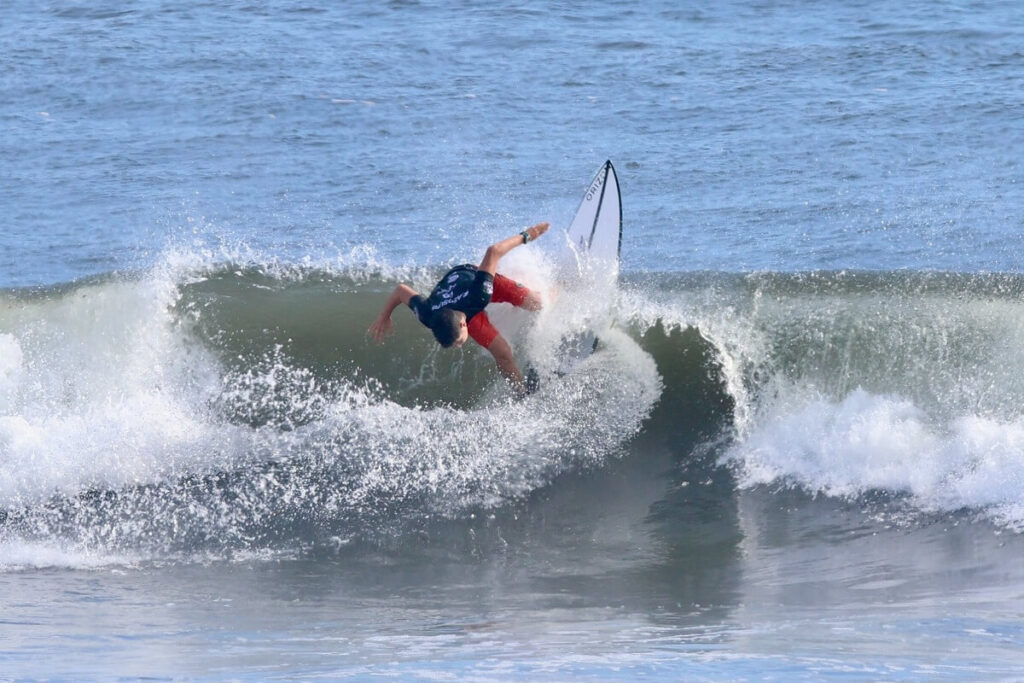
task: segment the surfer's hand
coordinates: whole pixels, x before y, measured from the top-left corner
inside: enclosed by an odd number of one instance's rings
[[[550,223],[545,221],[546,222],[541,222],[531,227],[530,230],[532,231],[531,235],[531,240],[534,240],[545,233],[546,233],[550,226]]]
[[[370,326],[367,333],[378,343],[383,343],[386,337],[393,333],[393,323],[390,316],[380,316]]]

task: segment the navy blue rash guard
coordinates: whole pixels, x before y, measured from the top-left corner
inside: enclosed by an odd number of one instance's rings
[[[419,295],[413,296],[409,302],[409,306],[417,316],[421,323],[429,327],[435,314],[445,308],[465,312],[467,323],[490,303],[493,292],[493,276],[471,264],[465,264],[453,268],[444,275],[426,299]]]

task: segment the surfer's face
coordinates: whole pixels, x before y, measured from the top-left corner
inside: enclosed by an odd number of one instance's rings
[[[452,348],[460,348],[468,338],[468,327],[464,317],[460,322],[458,335],[452,345]]]

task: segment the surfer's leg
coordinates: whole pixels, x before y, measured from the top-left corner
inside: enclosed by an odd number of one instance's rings
[[[520,307],[530,311],[540,311],[543,307],[543,300],[540,292],[529,290],[528,293]]]
[[[489,348],[494,340],[498,335],[498,332],[489,319],[486,312],[481,311],[470,320],[467,326],[469,335],[478,343],[485,348]]]
[[[518,307],[533,311],[541,310],[543,303],[540,293],[529,289],[522,284],[500,274],[495,274],[492,303],[510,303]]]

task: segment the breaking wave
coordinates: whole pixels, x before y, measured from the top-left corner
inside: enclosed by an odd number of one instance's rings
[[[0,544],[52,562],[40,548],[65,547],[73,557],[91,557],[94,548],[118,557],[211,557],[345,543],[354,536],[388,533],[417,520],[461,517],[523,502],[561,477],[623,457],[643,457],[641,442],[675,443],[680,461],[696,459],[733,471],[736,488],[795,486],[817,494],[854,498],[882,490],[927,513],[967,510],[1011,528],[1024,527],[1024,303],[1024,278],[1006,275],[821,273],[809,274],[632,274],[616,292],[561,292],[539,316],[496,304],[492,318],[512,342],[520,361],[543,370],[554,366],[560,337],[582,324],[594,303],[612,300],[618,326],[602,336],[600,348],[563,379],[548,375],[539,392],[516,403],[481,350],[442,351],[404,311],[395,312],[397,335],[383,346],[370,343],[364,332],[397,279],[426,290],[442,269],[391,269],[379,265],[293,264],[172,254],[151,271],[0,294]],[[552,278],[544,262],[512,261],[510,274],[544,287]]]

